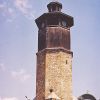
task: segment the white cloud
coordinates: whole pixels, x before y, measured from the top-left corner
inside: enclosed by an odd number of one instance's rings
[[[34,17],[33,12],[34,14],[32,7],[32,6],[29,2],[29,0],[15,0],[15,4],[16,8],[20,11],[28,18],[33,19]]]
[[[15,13],[14,9],[8,6],[7,3],[3,2],[5,3],[0,4],[0,14],[3,14],[1,15],[7,19],[8,22],[9,20],[12,21],[15,19]]]
[[[15,0],[15,4],[18,9],[24,13],[27,13],[27,11],[30,7],[30,5],[28,5],[28,0]]]
[[[0,14],[2,14],[2,16],[6,19],[7,19],[8,22],[12,22],[14,19],[15,21],[15,19],[18,14],[18,12],[21,12],[25,17],[29,19],[33,19],[34,17],[34,11],[30,2],[30,0],[11,0],[10,3],[6,2],[0,3]],[[14,5],[11,5],[12,4]]]
[[[27,80],[31,78],[31,75],[30,74],[26,74],[28,73],[23,69],[18,70],[20,71],[12,71],[11,73],[12,77],[21,81],[22,81],[22,82]]]
[[[6,69],[3,63],[0,63],[0,71],[5,71]]]
[[[18,98],[14,97],[8,97],[10,98],[6,97],[2,98],[0,96],[0,100],[18,100]]]

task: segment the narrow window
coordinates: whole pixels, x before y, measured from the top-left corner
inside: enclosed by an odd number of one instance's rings
[[[68,63],[67,59],[66,61],[66,65]]]

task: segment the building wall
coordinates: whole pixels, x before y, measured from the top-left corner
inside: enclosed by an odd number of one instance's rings
[[[37,88],[36,100],[44,100],[44,98],[47,98],[50,93],[49,89],[53,89],[56,95],[60,98],[62,99],[60,100],[72,100],[72,54],[71,54],[67,52],[65,52],[61,50],[55,50],[47,51],[49,50],[44,50],[37,54],[37,80],[36,87],[37,85],[36,89]]]
[[[70,50],[70,33],[69,28],[59,27],[47,27],[46,30],[46,42],[47,48],[53,48],[58,47],[62,47],[68,50]]]
[[[56,51],[58,52],[48,53],[46,55],[46,70],[45,74],[46,72],[45,85],[45,94],[46,98],[48,96],[50,92],[48,91],[51,89],[53,89],[56,95],[60,98],[62,99],[60,100],[72,100],[72,58],[71,54],[66,53],[61,51]]]
[[[60,26],[56,27],[47,27],[44,29],[39,30],[38,35],[38,51],[40,51],[46,48],[49,48],[62,47],[68,50],[70,50],[70,28],[58,27]]]
[[[46,100],[44,99],[45,97],[45,53],[43,52],[39,53],[37,53],[37,69],[36,82],[36,100]]]

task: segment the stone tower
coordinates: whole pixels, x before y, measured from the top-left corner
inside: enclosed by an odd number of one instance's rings
[[[48,11],[48,13],[45,13],[35,20],[37,25],[39,29],[38,34],[38,43],[37,62],[37,67],[36,86],[36,100],[41,100],[52,99],[52,97],[50,97],[50,92],[52,92],[53,91],[55,95],[51,94],[54,96],[61,100],[72,100],[72,60],[73,54],[71,50],[70,49],[70,27],[74,26],[73,25],[73,17],[61,12],[62,6],[62,4],[58,2],[54,1],[56,2],[51,2],[47,5]]]

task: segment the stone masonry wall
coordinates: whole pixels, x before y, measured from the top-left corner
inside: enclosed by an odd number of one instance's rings
[[[45,76],[46,74],[45,79],[45,96],[46,98],[49,94],[49,90],[52,89],[53,89],[56,94],[60,99],[61,97],[61,100],[72,100],[72,55],[61,51],[62,52],[47,53],[46,56],[46,69]]]
[[[44,99],[45,97],[45,53],[43,52],[39,53],[37,53],[37,69],[36,82],[36,100],[46,100]]]
[[[61,100],[72,100],[72,54],[65,52],[61,50],[56,51],[56,50],[54,51],[52,50],[49,52],[45,50],[43,51],[42,51],[38,53],[37,54],[37,70],[36,87],[36,100],[45,100],[45,98],[47,98],[50,93],[49,89],[53,89],[56,94],[60,99],[61,97]]]

